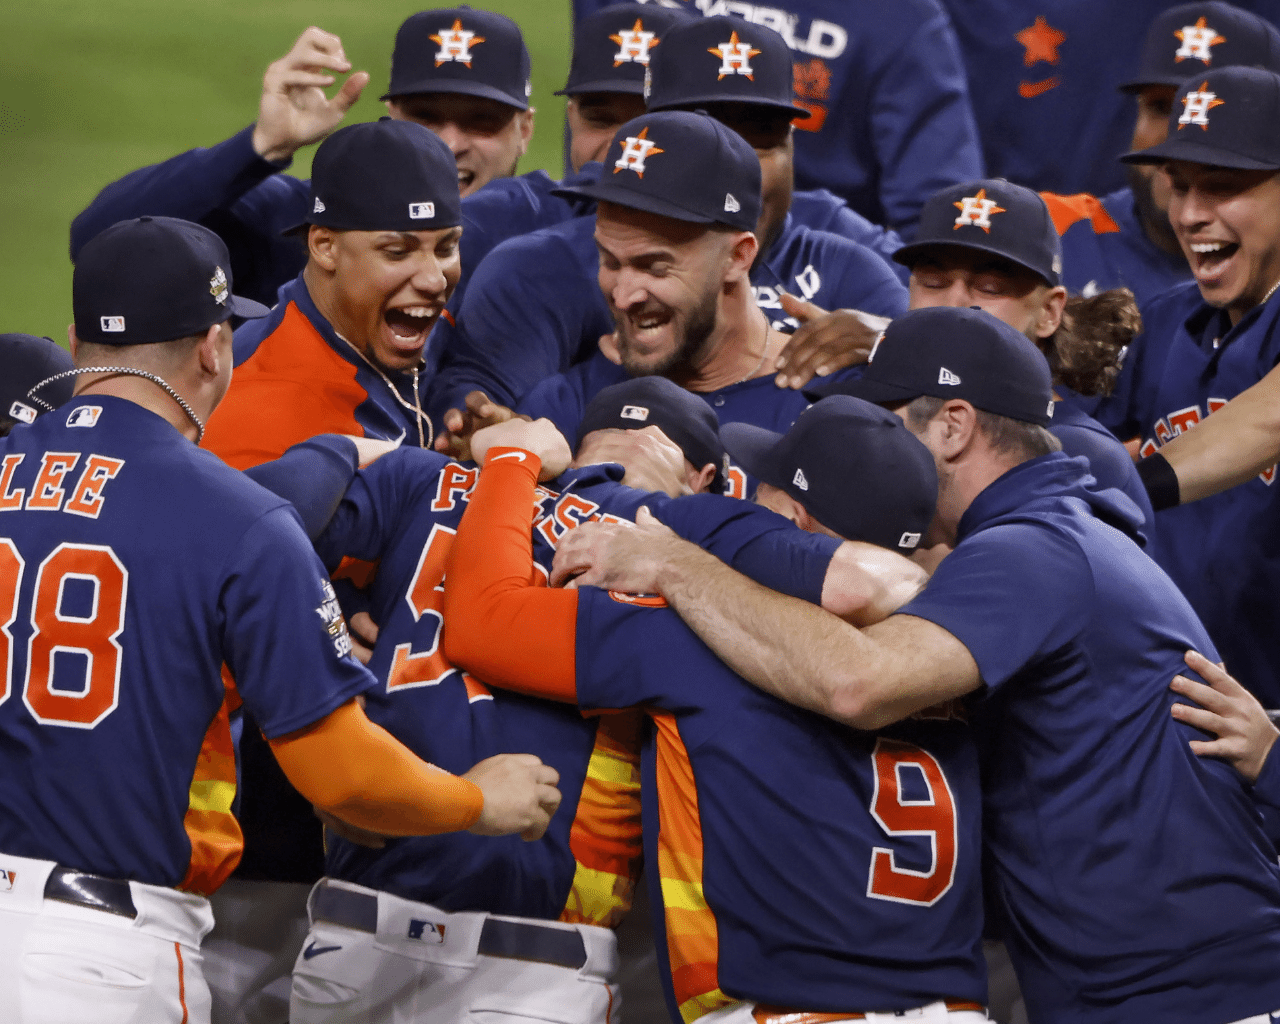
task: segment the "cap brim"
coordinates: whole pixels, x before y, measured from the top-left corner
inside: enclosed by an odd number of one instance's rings
[[[260,303],[240,296],[231,295],[229,304],[232,315],[245,319],[253,319],[262,318],[270,315],[271,310]]]
[[[870,379],[865,376],[857,379],[831,382],[802,392],[811,402],[835,395],[845,395],[859,398],[876,405],[898,404],[911,401],[927,393],[916,386],[911,388]]]
[[[590,93],[618,93],[643,96],[644,88],[642,81],[622,81],[616,80],[601,80],[578,83],[570,82],[564,88],[552,94],[558,96],[571,96]]]
[[[522,111],[529,108],[527,98],[518,102],[512,95],[485,83],[447,80],[428,80],[415,83],[379,97],[381,101],[403,98],[408,96],[424,94],[461,94],[487,98]]]
[[[941,247],[952,247],[969,250],[976,250],[1000,257],[1033,273],[1051,287],[1055,287],[1061,282],[1049,279],[1038,269],[1029,265],[1014,255],[995,245],[977,242],[953,240],[936,240],[918,241],[901,247],[890,256],[893,260],[910,269],[915,260],[927,249]]]
[[[1186,81],[1186,76],[1171,75],[1166,75],[1128,81],[1118,86],[1118,91],[1128,94],[1135,94],[1148,87],[1163,86],[1178,88]]]
[[[679,110],[690,109],[700,104],[737,103],[752,106],[772,108],[791,112],[793,120],[808,119],[814,115],[808,110],[785,101],[730,95],[721,92],[694,96],[681,96],[658,105],[649,105],[648,113],[670,110]]]
[[[751,475],[774,486],[782,486],[783,482],[776,479],[770,454],[785,435],[751,424],[734,422],[721,425],[719,433],[721,441],[731,460]]]
[[[672,202],[635,192],[623,186],[603,180],[595,184],[554,189],[551,194],[562,197],[584,198],[612,203],[616,205],[635,209],[686,222],[702,224],[721,223],[716,219],[690,211]]]
[[[1280,160],[1260,160],[1185,138],[1175,138],[1148,149],[1131,152],[1120,157],[1120,162],[1128,164],[1145,164],[1162,163],[1173,160],[1180,160],[1204,165],[1247,170],[1280,170]]]

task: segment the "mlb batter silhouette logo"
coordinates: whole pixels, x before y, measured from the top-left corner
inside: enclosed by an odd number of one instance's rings
[[[1197,59],[1209,66],[1212,62],[1211,47],[1227,40],[1206,24],[1206,18],[1202,16],[1192,26],[1184,26],[1173,34],[1182,43],[1175,53],[1175,64],[1187,59]]]
[[[646,161],[649,157],[665,152],[655,142],[647,138],[648,127],[647,126],[637,135],[625,138],[621,155],[614,165],[613,174],[623,170],[632,170],[642,179],[644,175]]]
[[[732,74],[742,75],[754,81],[750,58],[763,52],[751,47],[749,43],[740,42],[735,30],[729,41],[720,44],[714,48],[709,48],[708,52],[721,58],[718,81]]]
[[[1207,132],[1209,124],[1208,115],[1209,110],[1225,103],[1212,92],[1207,91],[1207,80],[1197,90],[1188,92],[1183,99],[1184,111],[1178,120],[1178,131],[1190,124],[1197,125]]]
[[[438,35],[428,37],[441,47],[435,55],[435,62],[437,67],[449,61],[457,61],[470,69],[472,58],[471,47],[485,42],[485,38],[463,28],[460,19],[456,19],[449,30],[440,30]]]
[[[980,189],[975,196],[967,196],[952,204],[961,211],[953,226],[953,230],[963,226],[981,227],[989,235],[991,227],[991,216],[1007,211],[999,206],[996,201],[986,197],[984,189]]]
[[[614,68],[624,63],[632,62],[647,66],[649,62],[649,54],[652,47],[657,45],[660,41],[654,32],[644,30],[641,19],[637,18],[631,30],[621,30],[616,34],[608,36],[610,40],[616,42],[620,48],[614,56]]]

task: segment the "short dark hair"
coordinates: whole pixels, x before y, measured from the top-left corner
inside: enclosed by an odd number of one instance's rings
[[[1062,450],[1061,442],[1045,428],[1035,424],[991,413],[975,408],[977,426],[995,452],[1023,461]],[[909,403],[906,410],[908,425],[916,432],[935,417],[948,400],[934,396],[920,396]]]

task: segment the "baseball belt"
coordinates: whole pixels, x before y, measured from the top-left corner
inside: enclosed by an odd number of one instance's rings
[[[528,922],[501,920],[490,917],[482,925],[477,952],[483,955],[549,964],[574,969],[582,969],[588,959],[583,938],[577,930],[552,928]],[[321,884],[312,901],[313,920],[320,920],[372,934],[377,933],[377,896]]]
[[[44,889],[45,898],[99,910],[136,920],[137,913],[128,881],[104,877],[81,872],[59,865],[50,873]]]
[[[832,1024],[836,1022],[866,1019],[866,1014],[858,1012],[852,1013],[809,1012],[762,1004],[756,1004],[752,1015],[756,1024]],[[984,1012],[986,1007],[973,1001],[945,1000],[946,1008],[950,1011],[971,1011]]]

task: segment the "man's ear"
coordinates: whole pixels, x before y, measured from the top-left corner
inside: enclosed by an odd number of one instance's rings
[[[202,371],[207,375],[217,377],[221,371],[221,360],[225,358],[232,359],[231,352],[224,354],[219,351],[219,341],[224,328],[230,329],[226,320],[210,327],[199,344],[197,350]]]
[[[516,113],[517,119],[519,123],[520,143],[519,155],[523,156],[526,154],[534,133],[536,109],[531,106],[527,110]]]
[[[977,422],[976,409],[967,401],[956,399],[947,402],[935,417],[939,421],[940,429],[938,440],[941,446],[940,455],[944,460],[952,460],[962,455],[969,447],[977,432]]]
[[[74,362],[79,346],[79,340],[75,332],[75,326],[74,322],[69,325],[67,330],[69,343],[69,350]]]
[[[338,238],[336,233],[331,229],[317,225],[311,225],[308,230],[307,243],[310,257],[323,269],[331,273],[336,270]]]
[[[1037,322],[1037,338],[1044,339],[1050,337],[1058,328],[1061,324],[1067,298],[1067,289],[1061,285],[1049,290]]]
[[[695,469],[686,459],[686,478],[691,491],[696,494],[706,491],[714,478],[717,468],[716,463],[708,463],[699,470]]]
[[[729,268],[726,274],[726,283],[747,278],[749,274],[759,249],[759,243],[754,234],[750,232],[741,232],[733,242],[729,252]]]

